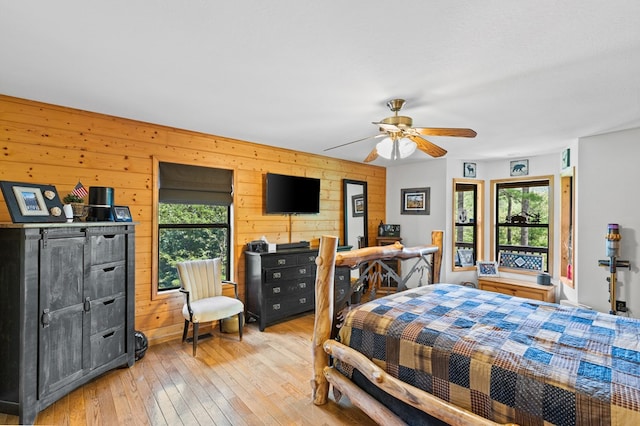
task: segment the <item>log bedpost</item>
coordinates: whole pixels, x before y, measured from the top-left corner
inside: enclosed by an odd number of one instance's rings
[[[433,278],[432,283],[440,283],[440,277],[442,261],[443,253],[443,230],[433,230],[431,236],[431,244],[438,248],[437,252],[433,254],[432,271]]]
[[[311,381],[313,402],[317,405],[322,405],[326,403],[328,398],[329,384],[324,374],[324,369],[329,363],[329,356],[323,348],[323,343],[330,338],[333,322],[335,261],[338,242],[338,238],[331,236],[322,236],[320,240],[319,252],[316,258],[317,272],[315,286],[315,319],[312,349],[313,377]]]

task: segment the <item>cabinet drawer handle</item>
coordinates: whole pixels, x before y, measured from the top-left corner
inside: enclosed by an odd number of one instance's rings
[[[280,304],[274,304],[273,307],[274,310],[279,310],[281,306]]]
[[[300,274],[305,274],[307,273],[307,269],[305,268],[300,268],[299,271]]]
[[[111,239],[115,238],[116,235],[114,234],[111,234],[107,235],[102,236],[106,239]]]
[[[111,272],[115,270],[117,268],[113,267],[106,267],[108,268],[104,268],[103,271],[104,272]]]
[[[274,279],[278,279],[281,278],[282,275],[281,272],[275,272],[272,274],[272,278]]]
[[[339,281],[344,281],[345,279],[345,277],[341,275],[340,275],[336,277]]]
[[[299,288],[303,289],[306,288],[306,284],[305,282],[301,282],[300,284],[299,282]]]
[[[107,301],[105,301],[103,303],[104,306],[109,305],[115,302],[115,298]]]
[[[91,309],[90,297],[86,297],[84,304],[84,311],[89,312]]]
[[[278,259],[277,262],[278,265],[285,265],[286,263],[286,259]]]
[[[114,331],[113,331],[111,332],[106,334],[102,336],[104,340],[105,339],[112,337],[115,333]]]
[[[305,304],[307,300],[306,298],[300,298],[299,301],[300,304]]]
[[[272,291],[277,294],[281,292],[281,288],[279,287],[274,287]]]

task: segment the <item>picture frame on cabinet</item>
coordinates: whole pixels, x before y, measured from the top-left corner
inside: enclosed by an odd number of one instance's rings
[[[132,217],[128,206],[112,206],[112,217],[115,222],[132,222]]]
[[[478,277],[499,277],[498,267],[498,263],[495,261],[477,261],[477,267]]]
[[[426,215],[430,215],[430,187],[425,187],[423,188],[413,188],[401,189],[401,214]]]
[[[62,203],[55,187],[51,185],[45,185],[7,181],[0,181],[0,187],[12,220],[15,223],[33,223],[66,222],[66,218],[63,212]]]
[[[476,178],[476,163],[470,162],[464,162],[463,167],[463,177],[468,178]]]

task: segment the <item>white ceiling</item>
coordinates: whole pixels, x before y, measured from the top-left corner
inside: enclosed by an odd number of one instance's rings
[[[171,1],[115,0],[98,2],[82,0],[0,0],[0,93],[102,113],[361,162],[376,143],[371,139],[324,153],[324,149],[378,133],[372,122],[391,115],[385,102],[398,97],[408,101],[401,113],[413,117],[415,127],[470,127],[479,133],[475,139],[430,137],[454,158],[471,159],[519,157],[560,151],[580,137],[640,126],[640,0],[520,0],[460,1],[442,0],[370,1],[304,0]],[[431,158],[417,151],[411,161]],[[390,165],[379,158],[373,164]]]

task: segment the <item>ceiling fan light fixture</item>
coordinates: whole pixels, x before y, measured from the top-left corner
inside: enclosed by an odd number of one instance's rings
[[[376,145],[376,149],[379,155],[384,158],[390,160],[404,159],[404,158],[408,157],[414,153],[416,149],[416,143],[407,138],[397,138],[393,139],[390,137],[386,137]]]

